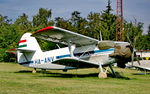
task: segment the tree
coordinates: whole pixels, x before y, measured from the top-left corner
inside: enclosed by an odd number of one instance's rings
[[[20,17],[19,15],[19,19],[18,17],[14,23],[15,24],[20,27],[21,30],[25,30],[31,28],[31,23],[32,22],[28,21],[28,17],[24,12]]]
[[[148,27],[148,34],[150,37],[150,24]]]
[[[81,13],[77,11],[74,11],[71,15],[71,19],[70,17],[69,21],[71,24],[72,25],[70,29],[75,32],[82,34],[87,35],[87,29],[86,31],[87,24],[87,20],[85,18],[81,17],[80,13],[81,15]]]
[[[16,48],[18,40],[18,36],[19,34],[15,25],[11,24],[10,23],[11,20],[8,19],[7,16],[2,16],[1,14],[0,18],[1,22],[0,20],[0,49],[1,47],[0,54],[0,61],[9,61],[9,60],[11,56],[11,54],[5,52],[7,51],[7,50],[12,48]]]
[[[64,20],[64,19],[60,17],[56,17],[55,20],[55,24],[56,26],[61,28],[68,29],[70,30],[71,24],[68,20]]]
[[[50,10],[42,8],[40,8],[38,14],[34,16],[33,15],[33,19],[32,23],[33,21],[33,26],[36,26],[34,27],[39,26],[45,26],[43,27],[48,26],[48,23],[52,15],[52,12],[50,8]]]
[[[150,50],[150,24],[148,28],[148,33],[147,34],[142,36],[141,41],[139,41],[139,43],[138,48],[142,50]]]
[[[112,11],[111,4],[110,0],[108,0],[108,5],[106,7],[106,11],[105,9],[101,15],[101,24],[100,29],[102,33],[104,41],[105,40],[115,40],[116,32],[115,34],[116,30],[116,16],[111,13]]]
[[[73,26],[78,27],[78,25],[79,21],[83,18],[80,16],[80,12],[76,11],[74,11],[71,15],[71,19],[70,20]]]
[[[142,31],[143,25],[143,23],[139,22],[137,23],[136,19],[134,23],[132,22],[125,24],[125,34],[126,38],[124,38],[128,40],[126,41],[129,41],[133,48],[136,48],[139,43],[137,42],[141,41],[140,38],[141,40],[143,29]]]
[[[5,25],[11,24],[9,23],[13,20],[10,19],[9,20],[7,16],[4,16],[0,14],[0,26]]]
[[[136,49],[140,42],[138,41],[141,41],[142,34],[143,30],[142,31],[143,25],[143,23],[139,22],[137,24],[136,18],[134,23],[132,22],[129,23],[124,26],[126,26],[125,29],[126,33],[125,31],[127,39],[132,47],[133,48],[132,51],[132,65],[133,63],[133,62],[135,54],[134,50]]]
[[[89,36],[99,39],[100,31],[101,24],[100,19],[101,21],[101,17],[100,13],[95,13],[89,12],[91,13],[87,16],[88,22],[88,32],[89,30],[88,34],[89,32],[88,36]]]

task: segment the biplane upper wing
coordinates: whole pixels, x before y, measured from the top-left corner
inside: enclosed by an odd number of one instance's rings
[[[97,44],[98,42],[99,41],[93,38],[88,37],[74,32],[72,32],[68,30],[63,29],[58,27],[53,26],[49,26],[49,27],[44,28],[32,34],[32,36],[46,40],[54,42],[56,42],[68,45],[68,43],[75,44],[77,45],[75,46],[80,46],[92,44]]]

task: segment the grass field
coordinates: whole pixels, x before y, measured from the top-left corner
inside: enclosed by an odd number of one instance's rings
[[[99,70],[97,69],[90,69],[74,70],[70,70],[67,72],[63,72],[59,70],[52,70],[48,71],[45,73],[40,72],[40,71],[34,74],[31,73],[32,69],[24,67],[21,66],[17,64],[7,63],[0,63],[0,94],[150,94],[150,75],[140,75],[141,72],[139,71],[134,70],[126,69],[115,68],[116,71],[124,77],[117,78],[113,78],[110,76],[106,79],[100,79],[97,77]]]

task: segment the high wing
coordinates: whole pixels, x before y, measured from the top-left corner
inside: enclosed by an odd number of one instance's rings
[[[93,38],[88,37],[74,32],[72,32],[68,30],[63,29],[58,27],[53,26],[49,26],[49,27],[44,28],[32,34],[32,36],[46,40],[54,42],[56,42],[68,45],[68,43],[75,44],[77,45],[75,46],[80,46],[92,44],[97,44],[98,42],[99,41]]]

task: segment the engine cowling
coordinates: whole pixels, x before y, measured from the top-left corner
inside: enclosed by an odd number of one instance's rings
[[[113,53],[108,56],[113,57],[116,59],[117,65],[119,67],[124,68],[127,66],[125,64],[129,62],[130,60],[131,62],[132,48],[130,45],[124,44],[116,44],[114,48],[115,48],[115,49],[114,53]]]
[[[131,61],[132,49],[132,48],[129,43],[116,43],[112,41],[103,41],[99,43],[98,46],[99,49],[104,49],[115,48],[114,53],[113,53],[108,56],[115,58],[117,63],[117,66],[123,68],[127,67],[126,66],[125,64],[130,61]]]

